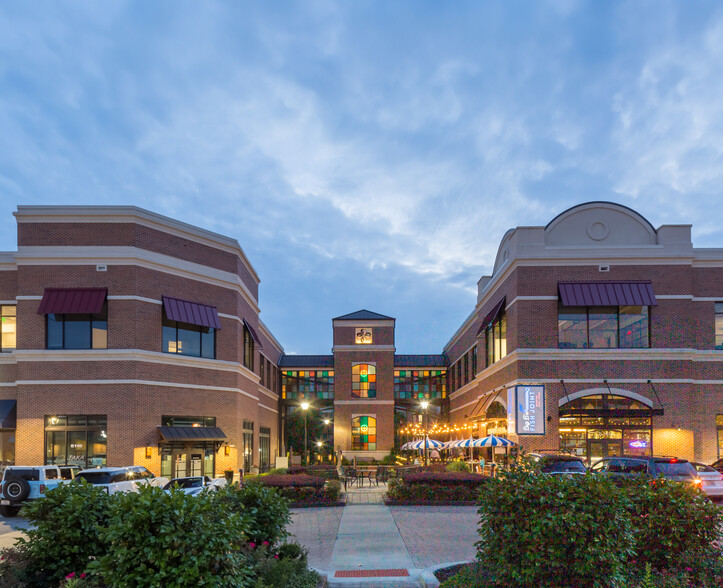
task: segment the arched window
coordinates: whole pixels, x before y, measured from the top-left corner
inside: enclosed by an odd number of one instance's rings
[[[376,398],[376,369],[374,364],[356,364],[352,366],[352,398]]]
[[[369,416],[362,416],[352,418],[352,450],[376,450],[376,418]]]

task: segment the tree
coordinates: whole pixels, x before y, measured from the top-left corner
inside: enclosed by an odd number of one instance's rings
[[[286,437],[287,450],[291,447],[296,454],[303,454],[305,449],[304,446],[304,412],[306,412],[307,437],[307,448],[311,456],[318,452],[318,448],[316,444],[318,440],[324,441],[323,453],[327,453],[335,448],[330,446],[331,440],[328,434],[328,426],[323,423],[323,419],[319,410],[313,407],[309,407],[307,411],[298,408],[286,417],[285,437]]]

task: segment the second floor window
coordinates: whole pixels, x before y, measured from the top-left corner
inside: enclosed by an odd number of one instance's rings
[[[215,328],[207,327],[185,323],[168,319],[164,311],[163,324],[163,351],[169,353],[215,359]]]
[[[498,315],[494,321],[485,331],[487,362],[487,366],[491,365],[503,358],[507,355],[506,333],[507,327],[506,314],[503,313]]]
[[[16,347],[16,329],[17,325],[16,318],[16,306],[12,305],[0,306],[0,352],[4,352],[13,351]]]
[[[107,349],[107,305],[104,304],[102,311],[97,314],[47,314],[47,349]]]
[[[715,302],[715,349],[719,350],[723,350],[723,302]]]
[[[649,306],[628,306],[610,307],[596,306],[586,307],[560,306],[558,312],[558,344],[561,349],[614,348],[649,348]]]
[[[352,366],[352,398],[376,398],[376,367],[372,364],[357,364]]]
[[[254,340],[252,335],[248,328],[244,325],[243,334],[243,365],[247,368],[253,371],[254,367]]]

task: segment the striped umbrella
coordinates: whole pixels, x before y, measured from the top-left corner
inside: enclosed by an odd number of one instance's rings
[[[442,442],[430,439],[426,439],[426,448],[442,448],[444,444]],[[410,444],[409,448],[417,450],[418,449],[425,449],[425,440],[420,440]]]
[[[516,444],[515,443],[507,439],[495,436],[496,435],[489,435],[487,437],[475,440],[473,446],[478,447],[508,447]]]
[[[457,446],[456,444],[460,442],[461,440],[459,439],[455,439],[457,440],[451,440],[445,443],[444,444],[444,448],[447,449],[453,448]]]
[[[471,437],[469,439],[465,439],[455,442],[456,443],[452,446],[455,447],[467,448],[476,446],[474,442],[478,441]]]

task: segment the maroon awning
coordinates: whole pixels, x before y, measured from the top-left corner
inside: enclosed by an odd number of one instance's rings
[[[559,296],[563,306],[653,306],[658,305],[650,281],[619,281],[617,282],[559,282]]]
[[[506,297],[503,297],[488,314],[484,318],[477,333],[477,337],[496,319],[501,311],[505,306],[506,301]]]
[[[245,326],[248,330],[251,335],[251,336],[259,349],[263,349],[263,347],[258,336],[257,335],[255,329],[250,325],[246,319],[242,319]]]
[[[164,296],[162,298],[164,308],[168,319],[175,321],[211,328],[221,329],[220,321],[216,307],[170,297]]]
[[[97,314],[101,312],[107,296],[107,288],[46,288],[41,302],[37,312],[42,315],[53,314]]]

